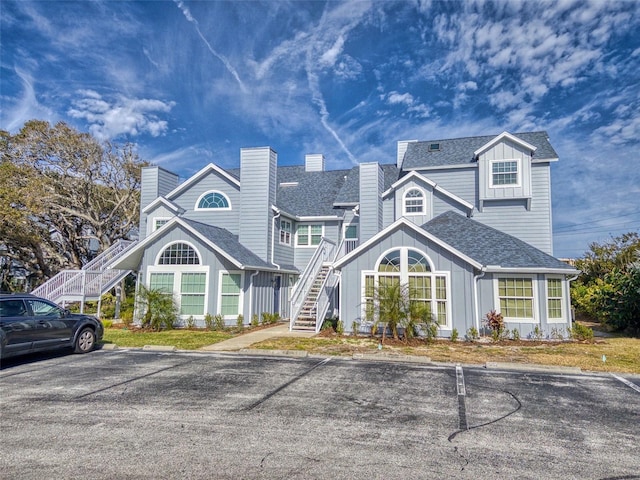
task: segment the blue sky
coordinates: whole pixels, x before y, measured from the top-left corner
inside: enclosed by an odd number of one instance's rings
[[[302,164],[306,153],[324,153],[328,168],[346,168],[364,161],[395,162],[396,141],[408,139],[428,140],[546,129],[561,161],[552,166],[554,254],[559,257],[583,255],[590,243],[640,229],[640,1],[448,1],[362,2],[241,1],[225,2],[149,1],[36,2],[1,0],[0,128],[15,133],[28,119],[62,120],[101,139],[136,143],[141,157],[187,177],[212,161],[228,169],[238,167],[240,147],[271,145],[278,153],[280,165]]]

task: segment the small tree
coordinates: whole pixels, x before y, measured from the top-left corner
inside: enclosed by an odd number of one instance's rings
[[[495,310],[492,310],[485,315],[485,323],[487,327],[491,330],[492,338],[495,342],[500,339],[504,331],[505,326],[504,321],[503,315]]]
[[[157,331],[164,329],[172,329],[179,314],[179,309],[172,294],[161,289],[149,288],[141,284],[138,294],[138,300],[141,311],[144,312],[142,316],[142,326],[150,328]]]

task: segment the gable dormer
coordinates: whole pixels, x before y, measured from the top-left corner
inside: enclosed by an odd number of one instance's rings
[[[486,202],[519,199],[525,202],[527,210],[529,210],[532,195],[531,176],[531,163],[536,147],[521,139],[507,132],[503,132],[476,150],[473,157],[478,161],[479,175],[479,210],[482,211]]]

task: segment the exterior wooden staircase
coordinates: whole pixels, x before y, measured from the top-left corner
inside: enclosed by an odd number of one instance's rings
[[[299,312],[292,325],[292,330],[303,331],[319,331],[317,321],[322,322],[323,319],[318,319],[318,300],[330,270],[330,266],[323,265],[316,276],[307,294],[304,299],[303,304]]]

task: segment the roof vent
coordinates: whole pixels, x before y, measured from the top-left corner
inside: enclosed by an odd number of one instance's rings
[[[430,152],[435,151],[440,151],[441,149],[441,144],[436,142],[432,143],[429,143],[428,147],[428,151]]]
[[[299,182],[282,182],[278,185],[281,187],[293,187],[298,186]]]

